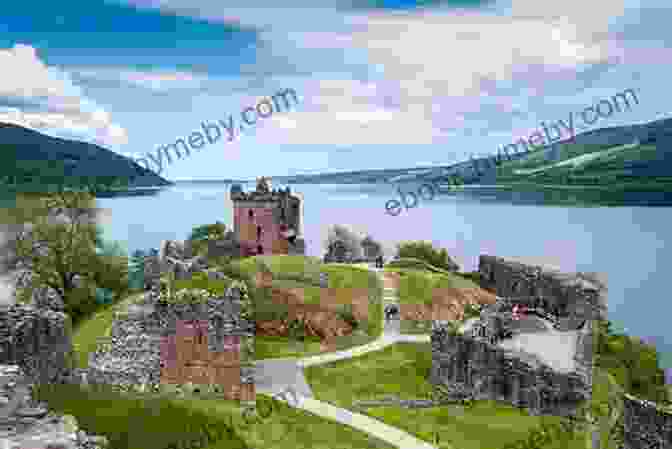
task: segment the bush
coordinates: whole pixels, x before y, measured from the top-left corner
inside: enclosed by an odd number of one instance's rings
[[[226,232],[226,225],[220,222],[215,222],[217,223],[197,226],[193,228],[187,239],[191,242],[192,249],[195,255],[203,255],[207,253],[209,240],[221,240],[225,238]]]
[[[353,313],[352,304],[344,304],[340,305],[337,314],[341,319],[347,323],[354,329],[358,328],[359,324]]]
[[[458,271],[459,267],[448,255],[446,249],[435,249],[430,242],[420,241],[412,241],[404,242],[398,245],[398,250],[397,257],[402,258],[414,258],[422,260],[436,267],[444,269],[448,271]]]
[[[597,343],[595,347],[596,351],[596,365],[605,369],[612,374],[628,393],[643,399],[661,403],[667,401],[667,393],[665,383],[664,371],[660,368],[659,357],[655,347],[646,344],[633,337],[612,332],[611,324],[608,320],[596,321]]]
[[[481,308],[481,306],[476,304],[467,304],[464,308],[464,318],[466,319],[478,317],[480,316]]]
[[[288,325],[289,337],[295,340],[303,341],[307,338],[305,322],[303,320],[295,319]]]

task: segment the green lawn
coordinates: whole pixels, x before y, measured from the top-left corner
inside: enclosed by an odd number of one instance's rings
[[[365,433],[347,426],[316,416],[304,411],[292,408],[286,404],[271,400],[268,396],[257,394],[257,404],[261,401],[273,406],[272,413],[266,411],[271,407],[260,407],[264,414],[271,415],[257,424],[246,424],[242,419],[242,411],[239,405],[232,401],[212,400],[191,401],[189,406],[196,410],[204,411],[213,416],[233,416],[233,421],[236,432],[246,443],[250,448],[289,449],[393,449],[393,446],[372,437]]]
[[[431,397],[432,385],[427,381],[432,362],[430,344],[399,343],[387,348],[355,358],[306,368],[306,377],[317,399],[321,400],[374,417],[388,424],[402,429],[430,443],[439,435],[440,447],[462,449],[501,448],[507,443],[526,437],[528,432],[543,422],[558,422],[556,417],[534,417],[514,407],[491,401],[479,401],[472,409],[458,406],[448,406],[418,409],[407,409],[396,406],[385,407],[353,408],[353,402],[378,399],[391,395],[404,399]],[[577,437],[577,443],[585,444],[585,440]]]
[[[471,280],[457,274],[447,274],[403,268],[386,268],[386,271],[398,273],[402,275],[400,279],[399,288],[399,299],[400,303],[414,304],[415,303],[428,304],[432,302],[432,295],[435,288],[480,288],[477,284]]]
[[[144,297],[144,293],[132,295],[122,301],[112,304],[107,305],[92,316],[81,323],[73,332],[72,343],[76,355],[77,367],[84,368],[88,367],[88,360],[89,354],[95,351],[99,338],[109,336],[110,334],[115,313],[124,309],[129,305],[138,302]]]
[[[178,447],[187,447],[207,449],[243,449],[247,448],[302,449],[366,449],[371,448],[390,449],[394,447],[369,436],[365,433],[296,409],[263,395],[257,395],[257,401],[265,417],[257,422],[243,419],[243,409],[237,401],[207,398],[171,398],[152,395],[127,394],[115,391],[105,385],[91,390],[78,385],[51,385],[51,389],[43,387],[38,396],[49,403],[50,408],[75,417],[80,425],[90,433],[107,436],[113,449],[166,449]]]
[[[264,336],[255,336],[255,358],[259,360],[271,358],[303,357],[320,353],[320,343],[319,338],[309,338],[304,341],[298,341],[292,340],[286,337]]]

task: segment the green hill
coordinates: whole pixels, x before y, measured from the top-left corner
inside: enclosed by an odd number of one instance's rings
[[[626,145],[590,144],[586,145],[574,144],[561,144],[557,152],[557,158],[549,159],[543,150],[532,153],[525,160],[505,162],[497,169],[496,184],[519,184],[555,187],[566,186],[589,188],[623,189],[663,191],[669,190],[672,185],[672,154],[653,142],[645,143],[636,141]]]

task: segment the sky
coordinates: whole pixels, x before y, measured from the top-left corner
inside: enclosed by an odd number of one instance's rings
[[[160,175],[170,180],[244,178],[367,169],[444,165],[465,160],[471,155],[486,155],[539,129],[541,123],[554,123],[627,89],[635,90],[640,104],[597,121],[592,128],[641,123],[671,116],[667,100],[672,72],[672,9],[666,0],[646,0],[646,6],[632,0],[566,0],[554,3],[536,0],[448,1],[377,0],[95,0],[61,2],[4,2],[0,16],[0,122],[16,123],[50,135],[96,143],[125,156],[140,158],[201,129],[203,123],[226,122],[231,115],[238,130],[243,110],[288,88],[297,92],[298,102],[248,126],[232,140],[223,137],[161,167]]]

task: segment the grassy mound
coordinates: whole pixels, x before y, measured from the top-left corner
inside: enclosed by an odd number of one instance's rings
[[[452,273],[437,273],[429,271],[423,271],[415,269],[399,268],[390,268],[386,270],[401,274],[399,285],[399,299],[400,303],[417,303],[428,304],[432,302],[433,292],[437,289],[455,288],[458,289],[476,289],[480,288],[475,282],[462,276]]]
[[[394,268],[411,269],[428,271],[436,273],[447,274],[452,274],[451,272],[434,266],[423,260],[415,258],[399,258],[388,263],[385,267]]]
[[[221,415],[210,415],[167,399],[134,397],[115,391],[108,386],[97,386],[93,388],[86,388],[80,385],[63,385],[43,384],[36,390],[37,398],[48,403],[50,408],[60,413],[74,416],[82,428],[90,433],[107,436],[113,449],[172,449],[176,448],[195,449],[243,449],[247,446]]]

